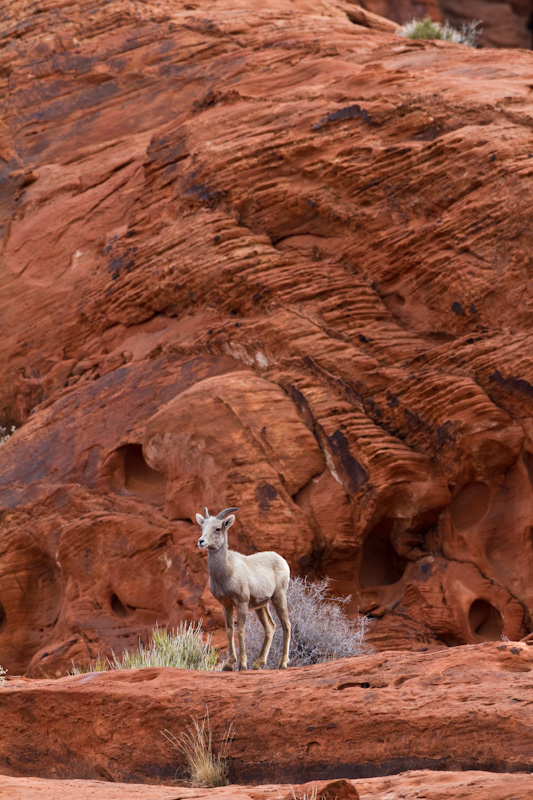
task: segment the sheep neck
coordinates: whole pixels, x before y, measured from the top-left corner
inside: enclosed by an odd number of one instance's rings
[[[228,556],[228,545],[227,536],[226,536],[221,547],[217,550],[208,550],[208,570],[210,574],[220,574],[226,571],[225,569],[227,564]]]

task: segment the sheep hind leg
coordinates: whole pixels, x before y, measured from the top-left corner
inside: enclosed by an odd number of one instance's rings
[[[223,608],[225,619],[225,627],[228,640],[228,657],[223,667],[223,671],[232,671],[237,659],[236,656],[234,641],[234,615],[233,606],[228,606],[230,607],[223,606]]]
[[[265,635],[261,651],[254,663],[252,669],[257,670],[264,666],[267,660],[276,626],[269,609],[268,606],[267,606],[256,609],[256,613],[264,629]]]
[[[291,632],[291,628],[288,611],[286,595],[280,593],[279,595],[273,596],[272,601],[282,627],[283,635],[283,645],[282,656],[279,665],[279,669],[284,669],[288,666]]]

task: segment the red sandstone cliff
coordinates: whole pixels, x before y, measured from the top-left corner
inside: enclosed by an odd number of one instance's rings
[[[203,507],[240,506],[231,544],[245,552],[273,547],[287,557],[295,572],[333,576],[336,588],[375,618],[370,637],[375,647],[421,649],[523,636],[531,629],[533,553],[533,358],[531,277],[533,176],[531,53],[475,50],[446,43],[409,42],[390,32],[391,24],[372,17],[364,28],[358,8],[345,0],[275,0],[266,7],[234,0],[209,4],[170,2],[45,3],[16,0],[1,10],[0,88],[4,113],[1,125],[0,424],[19,428],[0,449],[0,663],[12,673],[54,675],[100,651],[134,645],[154,624],[201,618],[210,626],[222,621],[206,585],[206,564],[196,547],[195,512]]]

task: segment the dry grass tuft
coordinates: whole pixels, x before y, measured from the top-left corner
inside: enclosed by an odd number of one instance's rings
[[[278,788],[278,800],[337,800],[335,798],[331,798],[326,794],[318,795],[318,785],[315,783],[309,791],[295,790],[294,786],[291,786],[291,794],[283,797]]]
[[[99,653],[95,661],[91,662],[87,665],[76,665],[72,660],[72,669],[67,673],[70,675],[77,675],[89,673],[93,673],[107,671],[111,668],[109,660],[102,657]]]
[[[291,787],[292,796],[292,800],[318,800],[318,786],[316,783],[311,789],[310,793],[305,792],[300,794],[296,794],[294,787]]]
[[[177,630],[168,630],[157,627],[152,631],[152,635],[146,647],[139,641],[139,650],[130,652],[126,650],[118,657],[113,651],[111,658],[103,658],[99,655],[96,661],[88,666],[77,666],[73,664],[73,669],[69,674],[149,667],[174,667],[184,669],[207,670],[214,670],[218,660],[218,654],[211,644],[211,634],[203,634],[202,629],[202,622],[196,623],[181,623]]]
[[[223,739],[217,754],[213,752],[212,734],[210,726],[209,713],[207,709],[201,724],[196,717],[188,727],[177,737],[171,732],[166,729],[160,732],[174,748],[184,757],[190,781],[194,786],[213,787],[224,786],[228,784],[228,766],[227,761],[232,732],[233,724],[229,727]]]

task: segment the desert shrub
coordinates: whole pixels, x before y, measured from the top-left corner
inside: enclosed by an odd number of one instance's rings
[[[70,674],[80,674],[86,672],[96,672],[119,669],[125,669],[149,667],[175,667],[184,669],[207,670],[214,670],[218,660],[218,654],[211,644],[211,634],[203,634],[202,629],[202,622],[196,623],[181,623],[177,630],[156,627],[152,632],[151,638],[146,646],[139,642],[139,649],[131,652],[125,649],[119,657],[112,651],[111,657],[103,659],[99,656],[95,662],[86,667],[73,665],[73,669]]]
[[[186,727],[186,730],[176,737],[173,733],[165,729],[161,733],[174,748],[184,757],[189,778],[191,783],[197,786],[211,787],[224,786],[228,784],[228,767],[227,760],[233,725],[229,726],[217,754],[213,751],[213,747],[208,708],[201,723],[195,717],[192,721],[192,725]]]
[[[7,671],[3,668],[0,665],[0,686],[4,684],[5,680],[5,678],[4,677]]]
[[[0,426],[0,446],[4,444],[16,430],[15,426],[11,425],[13,426],[8,427]]]
[[[351,597],[333,598],[328,596],[331,579],[326,578],[316,583],[308,582],[306,578],[295,577],[290,579],[287,596],[291,626],[290,666],[303,666],[322,662],[333,659],[357,655],[370,651],[364,640],[369,618],[360,615],[355,621],[347,617],[345,607]],[[250,657],[256,658],[260,651],[264,635],[262,626],[255,614],[248,617],[246,629],[246,642]],[[281,658],[283,640],[281,626],[278,621],[266,667],[276,669]]]
[[[463,25],[458,29],[451,26],[447,21],[443,24],[432,20],[428,15],[421,20],[414,19],[408,22],[401,27],[399,33],[406,38],[422,40],[439,39],[467,45],[475,48],[482,30],[477,27],[481,24],[479,21],[472,21]]]

